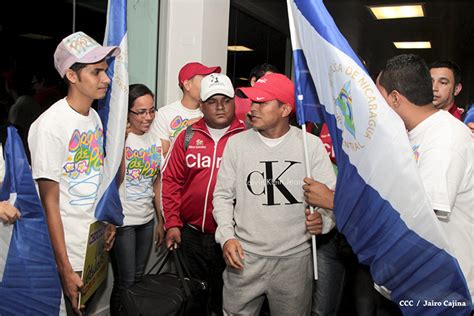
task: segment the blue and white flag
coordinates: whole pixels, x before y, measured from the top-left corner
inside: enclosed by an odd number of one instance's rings
[[[13,127],[9,127],[5,151],[6,172],[5,177],[0,193],[0,201],[8,200],[21,212],[21,218],[12,225],[6,226],[0,223],[0,315],[58,315],[62,296],[61,285],[50,240],[44,212],[36,190],[30,167],[23,148],[23,144],[17,132]]]
[[[392,300],[399,304],[404,314],[413,315],[468,315],[471,309],[471,300],[466,281],[425,193],[402,120],[386,103],[360,61],[338,29],[321,0],[287,0],[295,65],[297,112],[300,124],[318,118],[318,113],[322,112],[331,134],[339,171],[338,175],[334,210],[338,228],[347,238],[361,263],[369,265],[375,283],[387,289]],[[302,107],[304,103],[317,106]]]
[[[99,102],[99,106],[98,111],[103,124],[104,134],[105,157],[104,162],[104,176],[98,191],[98,198],[95,213],[95,217],[100,220],[119,225],[123,225],[123,210],[120,201],[118,190],[117,176],[123,154],[125,137],[125,132],[128,109],[128,55],[127,32],[127,0],[109,0],[107,18],[106,34],[104,41],[104,45],[109,46],[119,46],[122,52],[115,58],[110,61],[107,73],[112,82],[105,98]]]

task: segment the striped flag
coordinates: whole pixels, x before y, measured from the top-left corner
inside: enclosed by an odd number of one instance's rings
[[[338,174],[334,211],[338,228],[347,238],[361,263],[369,265],[374,281],[389,293],[391,300],[399,304],[405,315],[468,315],[471,309],[471,300],[466,281],[423,189],[403,122],[385,102],[362,64],[338,29],[321,0],[287,0],[295,66],[297,112],[299,124],[317,119],[322,114],[330,132],[337,160]]]
[[[117,176],[123,154],[128,107],[128,59],[127,36],[127,0],[109,0],[108,7],[106,33],[104,41],[104,46],[119,46],[122,52],[115,58],[110,61],[107,73],[112,82],[105,98],[99,102],[99,106],[98,111],[103,124],[104,134],[105,157],[104,164],[104,176],[98,191],[98,198],[95,213],[95,217],[100,220],[119,225],[123,225],[123,210],[120,202],[118,190]]]
[[[0,200],[9,200],[21,213],[21,219],[17,220],[14,225],[6,226],[0,223],[0,283],[0,315],[58,315],[62,296],[61,285],[51,245],[44,212],[36,190],[30,167],[23,148],[23,144],[17,132],[13,127],[9,127],[5,151],[6,168],[5,179],[0,194]]]

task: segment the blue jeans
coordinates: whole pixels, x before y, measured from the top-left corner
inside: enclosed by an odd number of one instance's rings
[[[153,240],[154,225],[154,221],[152,220],[146,224],[140,225],[117,227],[115,242],[111,252],[111,259],[114,276],[114,282],[110,302],[110,309],[111,315],[119,315],[121,304],[121,293],[140,280],[143,276],[146,265]]]
[[[346,268],[339,252],[339,246],[336,240],[338,233],[336,229],[334,229],[326,235],[317,235],[317,257],[318,279],[313,282],[313,298],[311,315],[315,316],[330,315],[337,315],[341,304],[344,287]]]
[[[328,234],[317,236],[317,257],[319,278],[313,283],[313,297],[312,316],[340,315],[381,316],[401,316],[400,310],[396,304],[385,298],[374,289],[369,267],[359,263],[356,256],[353,252],[343,235],[335,229]]]

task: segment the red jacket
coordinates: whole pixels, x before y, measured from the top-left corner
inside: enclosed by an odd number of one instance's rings
[[[462,115],[464,111],[464,109],[460,108],[457,107],[455,103],[453,103],[453,105],[449,108],[448,112],[452,114],[457,119],[462,121]]]
[[[162,170],[162,206],[165,222],[165,228],[182,227],[185,222],[205,233],[215,233],[217,225],[212,214],[213,207],[212,202],[217,175],[223,151],[229,137],[246,129],[244,123],[235,118],[229,129],[216,144],[212,138],[203,118],[192,125],[193,135],[185,149],[186,130],[180,133],[169,152]]]
[[[335,165],[336,163],[336,159],[334,150],[331,137],[326,123],[322,124],[322,128],[319,136],[324,145],[326,150],[328,153],[331,160]]]

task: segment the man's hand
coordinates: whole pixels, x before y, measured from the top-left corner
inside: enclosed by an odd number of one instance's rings
[[[224,259],[227,265],[231,267],[239,270],[243,270],[244,266],[242,262],[244,259],[244,254],[243,249],[239,241],[235,239],[231,239],[227,241],[226,241],[223,247],[223,253]]]
[[[161,220],[155,227],[155,249],[159,249],[158,248],[165,240],[165,234],[164,230],[163,223]]]
[[[322,217],[320,213],[316,211],[311,214],[310,210],[307,208],[305,211],[306,215],[306,219],[305,224],[307,229],[310,234],[314,235],[318,235],[322,233],[323,226],[323,222]]]
[[[105,251],[110,251],[112,248],[114,244],[116,233],[116,229],[115,225],[111,224],[107,224],[106,228],[105,229]]]
[[[312,206],[318,207],[330,210],[332,210],[334,206],[334,192],[330,189],[324,184],[307,177],[304,179],[305,185],[303,185],[304,194],[306,203]]]
[[[181,235],[180,228],[176,227],[171,227],[173,228],[168,229],[166,235],[166,246],[168,249],[172,246],[176,244],[179,245],[181,242]]]
[[[21,217],[19,210],[12,205],[7,201],[1,201],[0,204],[0,220],[5,224],[12,224],[18,219]]]
[[[77,315],[81,315],[80,307],[78,305],[78,299],[80,290],[82,289],[83,283],[81,279],[77,273],[76,273],[71,269],[67,271],[61,272],[60,273],[63,291],[69,299],[71,303],[72,307],[74,311]]]

